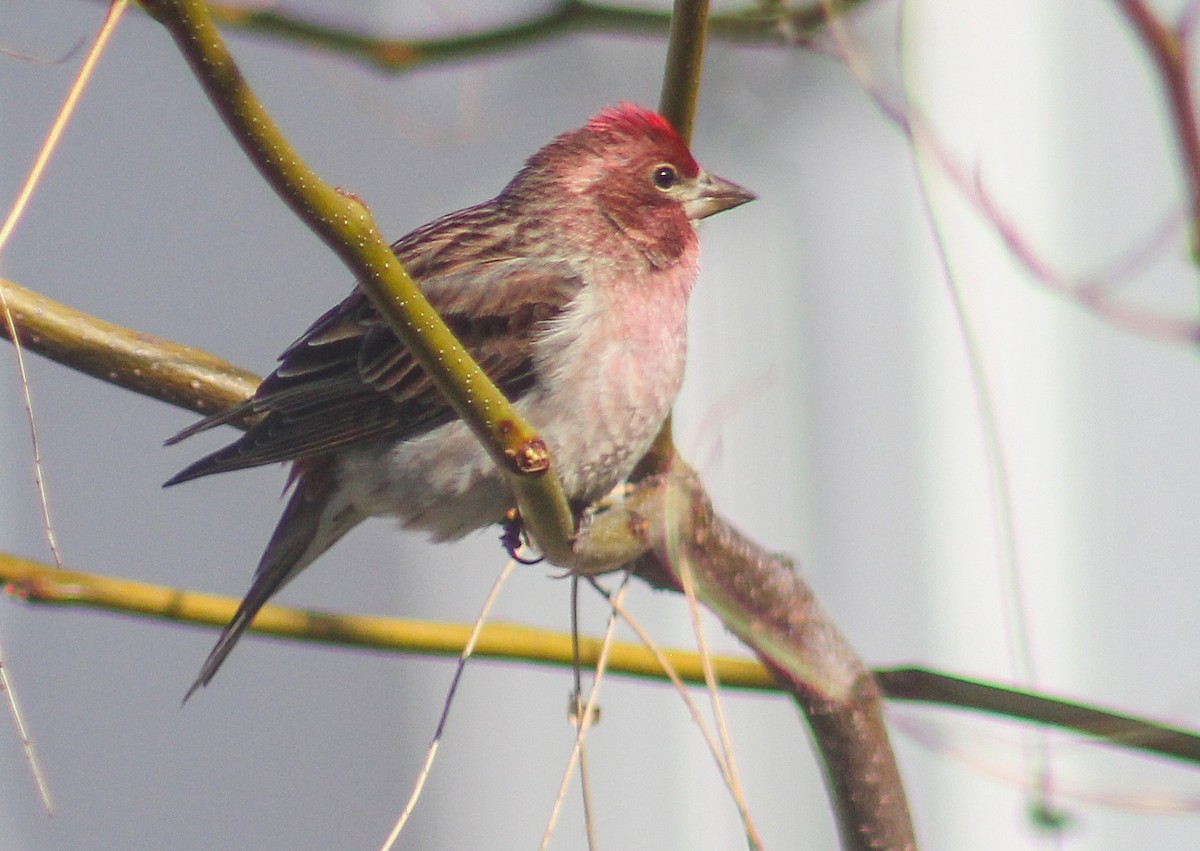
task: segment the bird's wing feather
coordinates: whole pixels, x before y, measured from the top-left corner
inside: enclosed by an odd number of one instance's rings
[[[167,483],[173,484],[213,473],[314,456],[376,439],[411,439],[456,418],[455,412],[361,290],[356,288],[345,300],[322,316],[280,356],[280,364],[249,400],[189,428],[182,437],[221,423],[259,418],[238,441],[190,465]],[[534,383],[533,343],[548,321],[562,313],[584,284],[566,261],[494,253],[504,246],[460,230],[457,243],[446,241],[439,229],[424,234],[426,242],[415,242],[429,227],[408,236],[394,247],[420,283],[427,298],[487,374],[510,399],[519,399]]]

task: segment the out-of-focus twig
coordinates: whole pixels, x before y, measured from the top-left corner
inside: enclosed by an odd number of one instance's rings
[[[655,9],[570,0],[561,0],[544,10],[505,24],[442,37],[420,38],[391,38],[343,27],[324,19],[278,8],[224,3],[209,4],[213,19],[224,29],[311,48],[358,60],[389,73],[402,73],[435,64],[469,61],[509,53],[526,46],[578,34],[664,38],[671,28],[671,13]],[[710,37],[726,42],[762,46],[789,47],[823,26],[824,16],[819,1],[799,5],[751,2],[742,7],[723,11],[711,17]],[[865,5],[869,0],[847,0],[843,6],[850,8]]]
[[[1200,764],[1200,735],[1178,728],[1069,701],[919,668],[876,670],[875,675],[889,698],[961,707],[1066,729],[1097,738],[1111,744]]]
[[[927,157],[939,174],[949,180],[961,195],[992,228],[1012,257],[1028,271],[1032,283],[1068,300],[1112,326],[1145,338],[1192,345],[1200,342],[1200,323],[1128,303],[1113,297],[1113,283],[1094,275],[1073,275],[1062,272],[1046,260],[1019,226],[991,195],[979,170],[963,163],[949,150],[934,126],[913,102],[892,97],[877,84],[858,57],[848,47],[847,31],[842,21],[846,7],[845,0],[823,0],[836,20],[830,22],[829,29],[834,34],[832,51],[842,59],[883,115],[903,133],[920,157]],[[1132,253],[1141,259],[1145,247],[1160,244],[1156,234],[1146,245],[1136,244]],[[1196,157],[1200,167],[1200,148],[1185,152],[1185,157]],[[1193,201],[1200,198],[1200,182],[1193,185]],[[1190,24],[1184,23],[1179,31],[1186,30]],[[1189,113],[1188,121],[1194,123],[1194,115]]]
[[[1190,77],[1189,49],[1187,40],[1190,17],[1173,26],[1169,25],[1143,0],[1118,0],[1118,5],[1149,54],[1157,69],[1164,88],[1175,132],[1175,139],[1186,177],[1189,214],[1189,245],[1193,263],[1200,264],[1200,135]]]

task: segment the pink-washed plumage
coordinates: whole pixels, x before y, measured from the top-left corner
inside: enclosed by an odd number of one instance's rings
[[[545,439],[568,497],[579,506],[598,499],[627,477],[652,441],[675,399],[683,374],[686,344],[686,305],[697,274],[698,242],[694,221],[753,199],[752,193],[703,171],[665,119],[638,106],[624,104],[601,111],[582,128],[561,135],[537,152],[495,199],[434,220],[397,241],[393,250],[476,360]],[[188,695],[208,682],[260,608],[279,588],[368,516],[390,515],[443,541],[503,520],[514,501],[503,476],[357,287],[280,355],[280,364],[248,401],[185,430],[171,442],[219,424],[259,417],[239,440],[189,466],[166,484],[272,462],[291,461],[293,494],[257,568],[251,589],[214,648]]]

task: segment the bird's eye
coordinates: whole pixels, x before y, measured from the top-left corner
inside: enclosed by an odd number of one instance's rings
[[[677,170],[673,165],[667,164],[662,164],[655,167],[652,178],[655,186],[661,190],[667,190],[675,186],[679,179],[679,175]]]

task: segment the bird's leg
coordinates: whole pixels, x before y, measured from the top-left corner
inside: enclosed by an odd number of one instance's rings
[[[502,522],[502,530],[500,538],[502,545],[510,557],[521,564],[530,565],[540,563],[544,557],[540,556],[530,559],[519,554],[522,549],[531,545],[530,539],[523,525],[519,509],[513,508],[506,513],[505,518]]]

